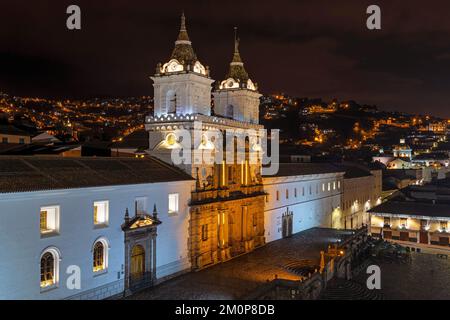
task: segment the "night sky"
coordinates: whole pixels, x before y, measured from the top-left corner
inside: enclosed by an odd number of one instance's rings
[[[1,2],[0,7],[0,91],[21,96],[83,98],[97,96],[137,96],[153,94],[152,83],[148,77],[154,73],[156,64],[168,60],[178,33],[180,11],[185,10],[189,35],[200,61],[211,68],[211,76],[217,80],[223,79],[232,56],[233,46],[233,27],[238,26],[241,40],[241,54],[251,78],[259,84],[262,93],[285,92],[293,96],[343,100],[352,99],[362,103],[375,104],[385,109],[450,117],[450,0],[414,1],[344,1],[300,1],[296,0],[258,1],[163,1],[141,0],[116,1],[110,0],[71,1],[61,0],[43,1],[16,0]],[[366,7],[371,4],[379,4],[382,10],[382,31],[371,31],[366,28]],[[80,5],[82,12],[82,31],[69,31],[66,27],[66,7],[71,4]]]

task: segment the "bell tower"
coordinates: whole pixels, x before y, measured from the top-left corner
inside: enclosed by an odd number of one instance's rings
[[[221,116],[236,120],[255,124],[259,124],[259,107],[261,94],[258,91],[257,83],[253,83],[244,67],[244,64],[241,58],[239,50],[239,40],[237,36],[237,28],[235,28],[234,53],[230,66],[229,71],[225,78],[219,85],[217,89],[213,92],[215,107],[215,113]]]
[[[186,27],[186,20],[184,12],[181,17],[181,24],[179,34],[169,61],[164,64],[158,63],[155,74],[151,79],[154,81],[154,115],[159,117],[166,115],[178,115],[197,114],[210,115],[211,111],[211,86],[214,81],[209,76],[209,68],[204,66],[197,58],[192,46]]]

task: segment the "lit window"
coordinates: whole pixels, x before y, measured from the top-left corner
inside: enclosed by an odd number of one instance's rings
[[[94,202],[94,207],[93,205],[94,211],[94,224],[97,225],[107,225],[108,223],[109,209],[109,202],[107,201],[97,201],[99,202]]]
[[[333,185],[333,190],[336,190],[336,183],[334,180]]]
[[[384,217],[384,227],[386,228],[390,228],[390,218],[388,217]]]
[[[401,218],[400,220],[400,224],[401,228],[406,229],[407,227],[407,219],[405,218]]]
[[[59,232],[59,206],[52,206],[50,207],[42,207],[40,210],[40,231],[41,235],[51,235]]]
[[[331,191],[331,184],[329,181],[328,186],[328,191]]]
[[[440,227],[442,232],[446,232],[447,230],[448,225],[447,221],[440,221]]]
[[[95,243],[93,250],[93,270],[94,272],[98,272],[103,271],[107,269],[107,245],[104,241],[100,240]]]
[[[40,263],[40,285],[41,289],[45,289],[50,288],[57,285],[58,281],[58,271],[59,255],[56,249],[49,249],[44,252],[41,256]]]
[[[179,194],[169,194],[168,199],[168,208],[169,214],[177,214],[179,210]]]
[[[341,187],[341,184],[339,180],[338,182],[338,189],[342,188]]]
[[[323,182],[322,187],[322,191],[325,192],[325,185]]]

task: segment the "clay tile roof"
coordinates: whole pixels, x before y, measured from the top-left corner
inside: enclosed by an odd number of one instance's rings
[[[398,215],[411,216],[438,217],[443,218],[450,217],[450,204],[445,204],[439,203],[436,204],[423,202],[413,201],[387,201],[373,208],[368,211],[369,213],[380,214]]]
[[[0,160],[0,193],[24,192],[33,191],[110,186],[154,183],[193,180],[191,176],[176,168],[154,158],[137,159],[133,158],[67,158],[36,156],[27,157],[13,156],[2,156]]]
[[[328,163],[280,163],[278,172],[274,177],[293,176],[309,175],[316,174],[337,173],[341,172],[345,172],[345,169],[339,167]],[[272,176],[265,176],[269,178]]]

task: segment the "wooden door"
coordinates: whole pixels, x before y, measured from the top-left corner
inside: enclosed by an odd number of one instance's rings
[[[400,240],[403,241],[409,241],[409,232],[400,232]]]
[[[140,245],[135,245],[132,250],[131,261],[131,277],[135,279],[141,278],[144,276],[145,270],[145,252],[144,248]]]
[[[425,232],[421,231],[420,234],[420,238],[419,240],[421,244],[427,244],[429,243],[429,239],[428,236],[429,238],[428,232]]]

